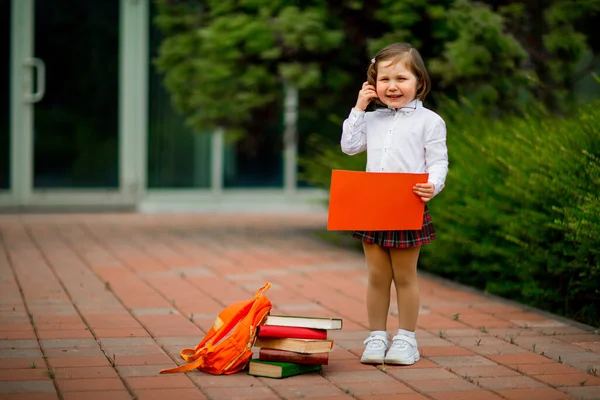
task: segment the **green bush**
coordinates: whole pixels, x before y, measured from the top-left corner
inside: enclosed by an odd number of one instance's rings
[[[600,327],[600,101],[584,106],[567,118],[550,115],[539,109],[528,110],[523,116],[494,120],[454,104],[439,111],[447,121],[450,168],[445,190],[429,204],[439,238],[424,249],[420,267],[441,276],[483,289],[489,292]],[[315,184],[328,187],[331,168],[364,170],[364,156],[349,157],[340,152],[339,145],[327,147],[311,160],[303,160],[306,170],[305,178]]]

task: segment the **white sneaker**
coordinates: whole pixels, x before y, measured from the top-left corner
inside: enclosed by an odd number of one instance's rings
[[[415,339],[408,336],[399,334],[393,337],[391,345],[385,357],[385,363],[397,365],[411,365],[420,359],[419,352],[417,348],[417,343]]]
[[[370,364],[379,364],[383,363],[386,352],[388,345],[388,338],[380,334],[376,334],[374,335],[370,335],[364,342],[366,346],[361,358],[361,363]]]

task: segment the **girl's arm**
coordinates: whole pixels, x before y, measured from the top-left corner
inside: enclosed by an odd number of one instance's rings
[[[366,151],[367,143],[365,115],[365,111],[359,111],[353,108],[348,117],[343,123],[343,130],[341,138],[341,148],[344,153],[349,155],[353,155]]]
[[[434,192],[433,196],[437,195],[444,188],[446,178],[448,171],[448,153],[446,143],[446,124],[440,117],[425,134],[425,158],[427,170],[429,174],[429,182],[434,183]]]

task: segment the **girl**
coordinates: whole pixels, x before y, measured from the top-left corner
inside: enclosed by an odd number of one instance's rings
[[[430,80],[420,53],[408,44],[396,43],[384,48],[373,58],[367,72],[367,82],[363,83],[356,104],[343,124],[341,143],[342,151],[350,156],[367,150],[367,171],[378,172],[429,172],[429,183],[417,184],[412,190],[425,202],[429,201],[443,189],[448,169],[445,122],[440,116],[423,106],[422,102],[430,90]],[[360,362],[372,364],[385,362],[389,364],[410,365],[419,360],[415,331],[419,307],[419,290],[417,278],[417,263],[421,246],[435,240],[435,234],[429,211],[426,206],[422,230],[410,231],[353,231],[352,236],[362,240],[368,271],[367,306],[368,318],[371,331],[370,335],[364,342],[366,346]],[[399,324],[399,329],[389,345],[386,327],[392,280],[396,288]],[[373,99],[379,107],[374,112],[364,112]]]

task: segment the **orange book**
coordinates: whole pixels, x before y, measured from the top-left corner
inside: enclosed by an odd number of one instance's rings
[[[337,170],[333,170],[331,181],[327,230],[417,230],[422,228],[425,203],[413,192],[413,188],[416,183],[426,183],[428,179],[428,173],[389,173]]]

